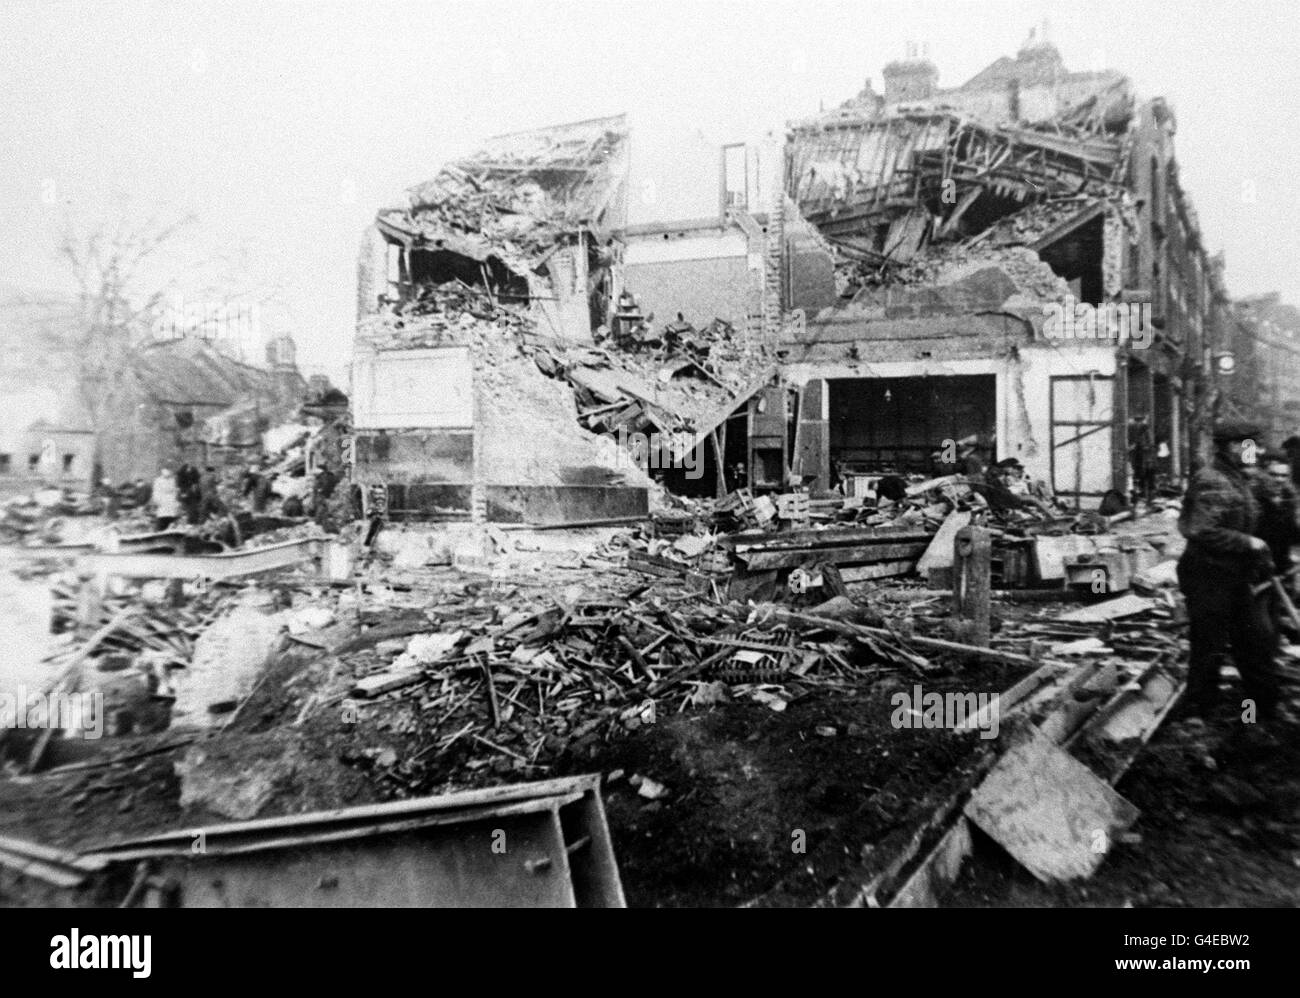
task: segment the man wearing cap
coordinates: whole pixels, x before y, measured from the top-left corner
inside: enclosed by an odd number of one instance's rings
[[[1026,499],[1014,493],[1008,486],[1008,479],[1015,476],[1015,465],[1019,464],[1013,457],[994,464],[985,475],[978,479],[970,481],[971,490],[983,497],[994,512],[1001,512],[1021,509],[1027,504]]]
[[[1189,712],[1207,714],[1216,701],[1222,657],[1230,648],[1248,698],[1254,701],[1256,721],[1274,721],[1278,693],[1273,661],[1278,638],[1266,595],[1254,595],[1253,584],[1269,579],[1273,568],[1267,543],[1254,535],[1260,512],[1245,470],[1254,463],[1259,428],[1246,422],[1219,423],[1214,431],[1215,453],[1212,462],[1194,474],[1184,499],[1178,527],[1188,544],[1176,568],[1181,589],[1185,596],[1189,622],[1190,652],[1187,697]]]
[[[1260,516],[1255,533],[1268,544],[1275,571],[1285,577],[1292,565],[1291,548],[1300,541],[1300,527],[1297,520],[1297,494],[1291,482],[1291,470],[1285,453],[1280,451],[1268,451],[1250,475],[1253,492],[1260,509]]]

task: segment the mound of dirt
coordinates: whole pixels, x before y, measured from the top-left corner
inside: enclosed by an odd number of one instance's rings
[[[895,729],[889,725],[891,687],[887,683],[866,694],[819,693],[797,701],[780,713],[755,703],[724,703],[708,712],[675,715],[600,748],[594,757],[570,760],[571,771],[603,771],[607,815],[628,904],[643,907],[733,906],[742,904],[780,885],[779,905],[809,905],[824,896],[840,878],[858,866],[865,847],[880,840],[907,818],[913,803],[975,750],[976,735],[959,736],[945,732]],[[648,797],[644,781],[652,781]]]

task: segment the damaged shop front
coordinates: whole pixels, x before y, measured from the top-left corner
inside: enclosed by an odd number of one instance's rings
[[[1016,457],[1031,477],[1049,483],[1055,495],[1074,506],[1094,507],[1124,476],[1122,437],[1114,426],[1117,362],[1114,346],[1081,342],[1058,344],[1046,341],[1032,313],[1017,315],[1008,312],[885,319],[851,307],[811,320],[804,335],[787,343],[786,377],[801,388],[797,469],[825,486],[888,474],[937,474],[971,454],[987,465],[997,459]]]

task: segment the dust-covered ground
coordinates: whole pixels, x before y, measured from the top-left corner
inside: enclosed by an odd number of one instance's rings
[[[508,755],[474,752],[466,739],[437,750],[445,711],[421,694],[376,700],[364,709],[364,723],[348,723],[337,709],[311,708],[312,698],[336,694],[383,661],[378,648],[356,652],[346,665],[315,648],[296,644],[280,654],[234,717],[220,730],[107,739],[79,756],[72,745],[54,743],[44,773],[0,776],[0,835],[77,850],[121,838],[232,820],[205,807],[200,793],[187,798],[185,771],[211,800],[221,781],[259,789],[258,817],[298,813],[576,773],[602,774],[607,815],[628,903],[648,907],[735,906],[753,902],[792,906],[817,904],[844,876],[857,876],[873,847],[910,825],[932,790],[970,765],[985,743],[976,735],[893,726],[891,695],[919,680],[901,666],[870,669],[853,681],[806,688],[778,710],[733,686],[718,702],[694,704],[666,697],[654,722],[602,738],[591,734],[546,745],[536,765],[522,766]],[[941,903],[952,906],[1290,906],[1300,902],[1300,733],[1281,744],[1242,743],[1229,705],[1238,691],[1229,689],[1222,710],[1209,724],[1192,720],[1167,722],[1140,755],[1117,789],[1141,810],[1139,821],[1088,882],[1062,886],[1042,885],[977,832],[977,851]],[[1025,667],[951,663],[923,681],[927,689],[1004,690],[1027,672]],[[457,599],[472,598],[474,613],[493,614],[494,588],[443,591],[435,605],[448,624],[470,619]],[[996,611],[1009,621],[1054,618],[1059,604],[1002,602]],[[923,601],[902,590],[909,612],[921,621]]]

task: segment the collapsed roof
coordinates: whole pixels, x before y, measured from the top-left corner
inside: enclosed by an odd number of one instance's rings
[[[1124,203],[1125,134],[1133,118],[1133,95],[1126,79],[1100,73],[1094,90],[1049,118],[1029,123],[994,123],[966,112],[940,106],[900,108],[888,114],[855,103],[791,126],[788,192],[805,214],[857,270],[871,269],[883,280],[907,279],[906,268],[937,243],[988,240],[990,245],[1025,245],[1035,249],[1093,217],[1098,205]]]
[[[725,350],[726,340],[720,336],[715,341],[714,356],[701,361],[680,355],[658,356],[604,348],[563,347],[552,343],[537,360],[539,365],[570,383],[578,399],[580,420],[590,431],[606,433],[657,433],[674,460],[702,444],[706,437],[777,375],[777,365],[760,351]]]
[[[627,171],[628,129],[623,114],[495,137],[470,157],[444,166],[435,177],[408,190],[406,206],[380,210],[376,225],[385,236],[410,248],[445,249],[484,263],[493,256],[521,277],[536,267],[555,245],[578,228],[604,230],[617,203]]]

